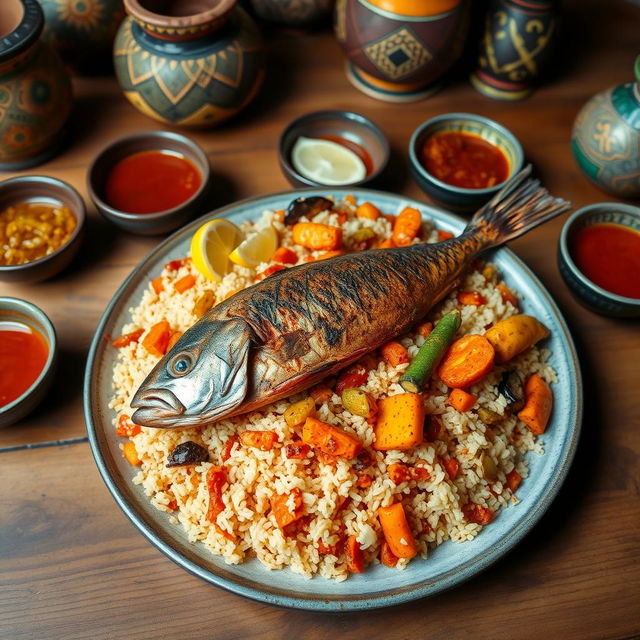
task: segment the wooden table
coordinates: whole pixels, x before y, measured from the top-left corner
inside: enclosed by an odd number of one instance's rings
[[[54,280],[31,286],[0,285],[0,294],[27,298],[42,307],[55,323],[60,339],[60,367],[51,393],[39,410],[24,421],[0,432],[0,638],[6,640],[189,638],[243,639],[256,638],[425,638],[631,638],[640,635],[639,491],[640,481],[640,335],[638,322],[607,319],[587,312],[574,301],[560,279],[554,256],[562,218],[513,243],[512,248],[534,269],[560,305],[572,329],[583,366],[586,408],[582,439],[570,475],[551,509],[514,552],[470,582],[434,598],[383,611],[335,616],[281,610],[242,599],[190,576],[146,542],[120,512],[97,473],[85,436],[81,392],[86,353],[98,318],[121,281],[159,239],[128,236],[106,223],[90,208],[86,242],[73,266]],[[488,100],[471,90],[462,73],[429,101],[397,106],[373,101],[350,87],[342,71],[343,57],[330,32],[302,33],[282,30],[269,33],[270,74],[261,95],[249,109],[221,129],[190,134],[207,150],[218,183],[211,209],[236,199],[289,188],[277,165],[276,143],[283,126],[299,114],[321,108],[350,108],[369,116],[387,132],[394,152],[387,189],[420,198],[425,197],[409,177],[405,150],[412,130],[426,118],[448,111],[473,111],[499,120],[519,137],[528,156],[551,191],[572,201],[575,207],[613,199],[592,186],[576,168],[568,145],[572,123],[580,106],[597,91],[631,79],[637,49],[640,8],[618,1],[567,1],[563,54],[558,56],[558,76],[523,103],[509,104]],[[43,173],[69,181],[86,196],[85,169],[98,150],[118,135],[162,127],[136,112],[121,95],[114,78],[77,80],[72,142],[61,156],[29,173]]]

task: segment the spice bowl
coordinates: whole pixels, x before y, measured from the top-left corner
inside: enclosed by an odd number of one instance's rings
[[[488,201],[504,186],[506,182],[521,170],[524,162],[524,155],[521,145],[515,136],[501,124],[483,116],[467,113],[451,113],[439,115],[424,122],[412,133],[408,151],[412,175],[422,190],[435,200],[447,207],[458,211],[467,212],[476,210]],[[468,188],[449,184],[438,178],[428,171],[421,161],[422,151],[426,141],[433,135],[451,132],[478,136],[501,151],[506,158],[508,165],[507,175],[504,180],[486,188]]]
[[[559,239],[557,259],[560,273],[565,283],[578,302],[593,312],[603,315],[615,317],[640,317],[640,299],[619,295],[601,287],[587,277],[577,265],[574,255],[575,239],[580,231],[592,225],[605,223],[620,225],[640,233],[640,207],[612,202],[605,202],[587,206],[578,210],[568,218],[563,227]],[[628,278],[640,278],[639,273],[630,273]]]
[[[311,179],[299,172],[292,161],[292,152],[297,140],[301,137],[340,140],[345,145],[354,144],[368,155],[366,164],[370,165],[363,179],[347,183],[340,183],[340,186],[353,187],[372,183],[378,180],[388,163],[390,152],[388,140],[383,132],[373,121],[358,113],[341,110],[324,110],[305,114],[294,120],[285,128],[280,137],[278,147],[279,162],[283,173],[293,187],[323,187],[329,185]]]
[[[176,229],[201,212],[209,185],[211,172],[208,157],[202,148],[186,136],[177,133],[165,131],[149,131],[127,136],[116,140],[101,151],[95,158],[89,168],[87,176],[88,191],[93,202],[100,214],[107,220],[123,230],[140,235],[151,235],[164,234]],[[146,152],[159,152],[184,158],[196,167],[200,175],[200,185],[188,198],[176,205],[148,213],[133,213],[121,210],[110,203],[107,194],[107,182],[114,168],[125,159]]]
[[[23,393],[5,405],[0,405],[0,427],[5,427],[16,422],[21,419],[37,407],[47,392],[53,379],[55,365],[57,358],[57,341],[54,327],[45,313],[35,305],[25,300],[11,297],[0,297],[0,337],[3,333],[2,326],[12,327],[18,326],[22,329],[30,330],[40,335],[46,344],[48,351],[43,367],[35,379]],[[0,400],[4,397],[0,393]]]
[[[67,183],[47,176],[21,176],[0,182],[0,211],[4,211],[9,207],[22,203],[40,203],[66,206],[75,218],[76,225],[68,240],[58,248],[47,255],[21,264],[4,265],[0,263],[0,281],[27,283],[37,282],[52,277],[67,267],[78,251],[83,239],[86,213],[84,201],[77,191]]]

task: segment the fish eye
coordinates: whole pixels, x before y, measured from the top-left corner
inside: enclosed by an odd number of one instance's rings
[[[183,376],[191,370],[193,366],[193,358],[188,354],[182,353],[175,356],[171,361],[168,368],[171,374],[176,377]]]

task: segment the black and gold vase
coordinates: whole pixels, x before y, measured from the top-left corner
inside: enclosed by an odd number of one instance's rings
[[[557,27],[560,0],[491,0],[489,6],[476,69],[469,78],[475,89],[488,97],[505,100],[519,100],[528,96],[539,82],[551,59],[552,47]]]

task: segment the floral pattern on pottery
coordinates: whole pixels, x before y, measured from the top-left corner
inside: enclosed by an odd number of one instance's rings
[[[39,0],[45,14],[45,27],[42,38],[50,43],[60,54],[66,63],[76,71],[84,73],[99,70],[104,64],[105,59],[109,61],[114,39],[120,23],[125,16],[122,0]]]
[[[126,18],[117,35],[114,47],[114,57],[116,74],[125,95],[133,105],[146,115],[162,122],[189,127],[199,127],[215,125],[232,116],[248,104],[259,90],[264,75],[261,37],[253,20],[238,6],[231,10],[227,23],[217,31],[198,37],[182,40],[180,30],[173,30],[171,41],[157,35],[158,27],[154,25],[154,33],[150,33],[130,17]],[[200,28],[184,27],[184,32]]]
[[[334,0],[251,0],[251,5],[257,16],[264,20],[292,26],[298,26],[309,25],[315,22],[320,21],[329,16],[333,8]]]
[[[528,96],[544,71],[551,57],[553,39],[557,28],[557,0],[493,0],[489,8],[476,71],[471,76],[471,82],[478,91],[492,98],[511,100],[518,100]]]
[[[445,73],[461,54],[468,25],[468,0],[422,0],[415,2],[408,0],[337,0],[334,25],[336,36],[348,58],[347,75],[352,84],[371,97],[392,102],[419,100],[435,90],[434,83]]]

